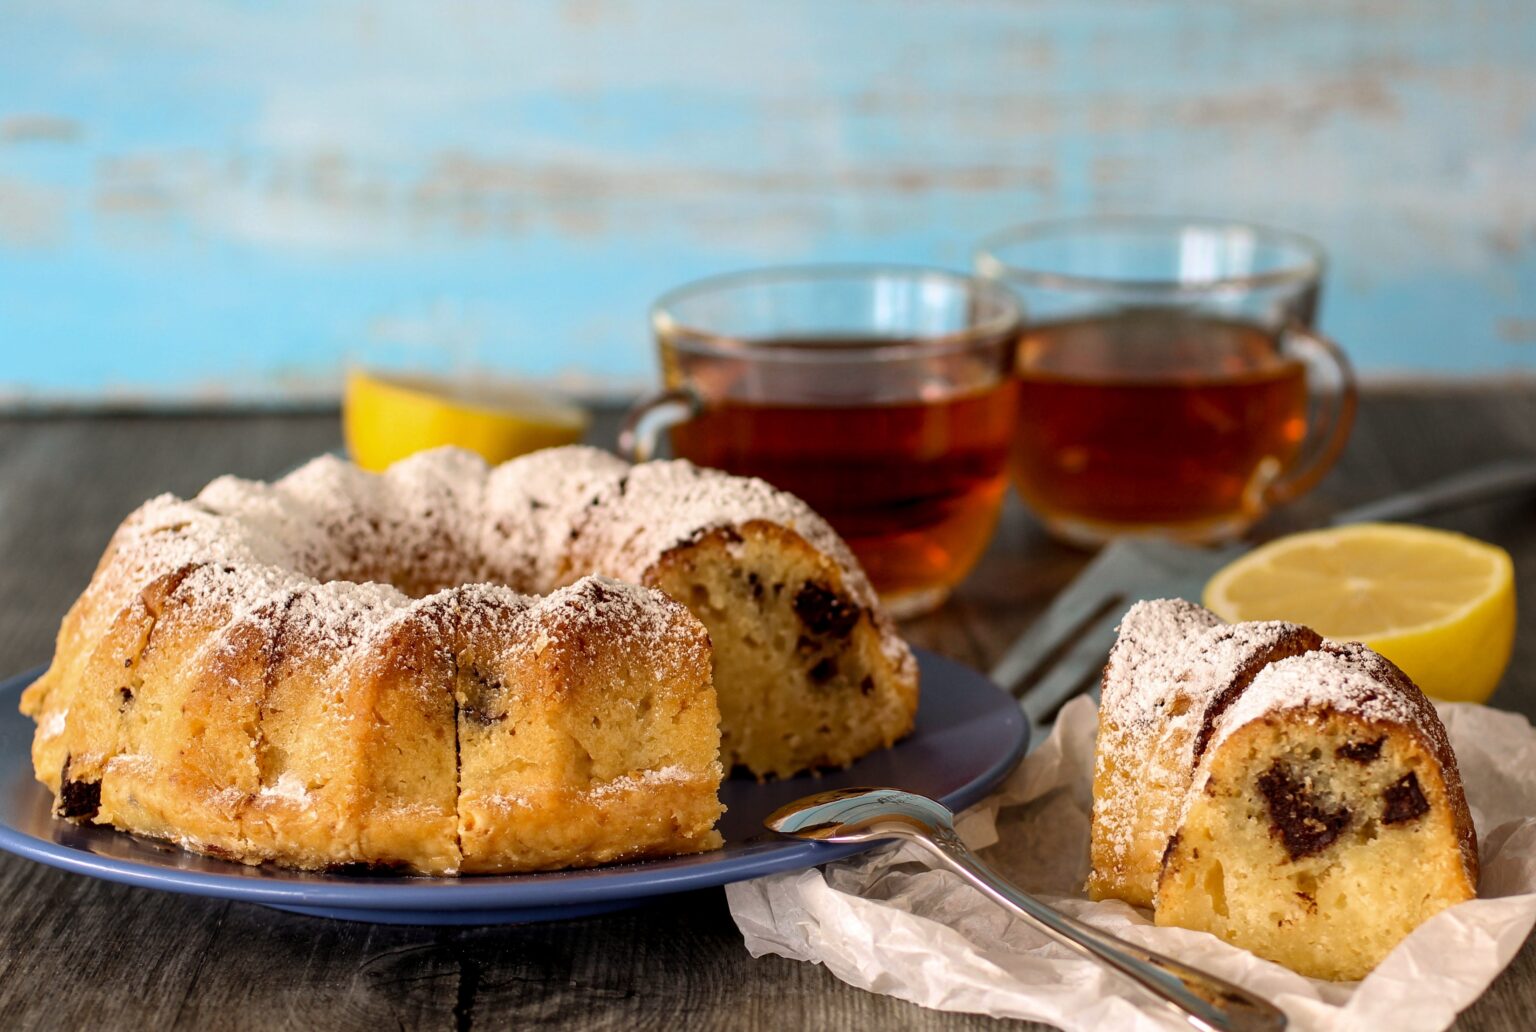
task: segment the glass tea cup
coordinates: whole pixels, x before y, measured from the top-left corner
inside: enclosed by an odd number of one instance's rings
[[[1269,510],[1312,489],[1332,465],[1347,439],[1357,402],[1352,367],[1338,346],[1313,330],[1324,261],[1320,247],[1301,235],[1241,223],[1177,218],[1101,217],[1041,223],[1005,231],[983,242],[976,257],[977,274],[1007,284],[1022,300],[1027,318],[1016,359],[1020,411],[1010,466],[1019,493],[1053,534],[1089,546],[1124,536],[1162,537],[1202,543],[1236,538]]]
[[[991,538],[1007,483],[1007,458],[1017,407],[1011,373],[1021,314],[1016,300],[1004,287],[959,273],[913,267],[849,265],[776,268],[716,277],[678,288],[657,300],[652,313],[665,390],[632,410],[619,447],[636,461],[654,457],[665,433],[675,455],[702,465],[763,479],[802,498],[830,522],[850,545],[893,615],[910,617],[939,605],[976,562]]]

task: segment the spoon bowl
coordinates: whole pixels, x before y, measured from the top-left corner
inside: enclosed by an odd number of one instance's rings
[[[889,827],[890,822],[907,823],[916,828],[953,832],[953,814],[941,804],[925,797],[889,788],[846,788],[826,791],[803,797],[774,811],[763,823],[768,829],[783,835],[832,843],[857,843],[899,837],[900,832]]]

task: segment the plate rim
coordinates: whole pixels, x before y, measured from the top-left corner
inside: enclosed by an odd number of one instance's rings
[[[298,871],[305,881],[285,881],[280,873],[269,879],[166,867],[101,854],[31,835],[0,816],[0,851],[73,873],[137,887],[260,904],[383,911],[548,909],[552,914],[567,906],[640,899],[719,886],[772,874],[805,869],[866,852],[880,842],[839,845],[807,841],[777,843],[759,855],[694,855],[591,868],[504,876],[363,878]],[[1027,751],[1031,727],[1015,704],[1003,709],[1005,722],[1014,724],[1011,747],[978,775],[940,799],[956,812],[977,803],[1012,771]],[[982,672],[933,651],[911,647],[920,667],[951,667],[1007,698],[1007,693]],[[0,680],[0,706],[12,700],[47,668],[43,665]],[[0,763],[13,762],[14,757],[0,756]]]

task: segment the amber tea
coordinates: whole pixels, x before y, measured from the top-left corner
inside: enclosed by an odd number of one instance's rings
[[[1050,521],[1083,527],[1088,538],[1147,529],[1186,530],[1196,538],[1223,524],[1246,525],[1264,510],[1267,489],[1293,462],[1307,432],[1308,391],[1305,365],[1284,355],[1276,335],[1254,325],[1171,309],[1131,309],[1089,318],[1036,325],[1024,332],[1017,358],[1020,420],[1010,461],[1016,482],[1025,500]]]
[[[934,384],[931,399],[860,404],[797,404],[722,398],[670,431],[674,453],[697,463],[763,479],[802,498],[827,519],[851,546],[882,595],[955,584],[974,564],[991,536],[1007,481],[1006,461],[1016,408],[1014,384],[1003,379],[980,391],[952,392]]]
[[[665,438],[676,455],[739,475],[753,475],[798,496],[828,520],[853,549],[890,615],[913,616],[934,609],[967,574],[987,546],[1006,488],[1008,451],[1017,411],[1012,363],[1022,317],[1016,296],[994,283],[944,270],[892,265],[816,265],[764,269],[715,277],[678,288],[659,299],[652,311],[665,388],[632,408],[620,433],[620,450],[637,461],[652,457]]]
[[[1101,215],[1042,222],[1001,231],[984,242],[976,257],[978,271],[1014,289],[1029,317],[1017,361],[1021,416],[1011,462],[1019,491],[1053,535],[1094,546],[1126,535],[1207,543],[1237,538],[1273,508],[1298,498],[1318,484],[1339,455],[1351,430],[1357,395],[1351,364],[1338,345],[1315,329],[1325,255],[1315,242],[1299,234],[1236,221],[1180,217]]]

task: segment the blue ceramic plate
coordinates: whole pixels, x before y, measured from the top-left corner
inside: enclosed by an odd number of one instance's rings
[[[1028,726],[1016,702],[980,673],[928,652],[917,650],[922,677],[922,699],[914,733],[895,747],[866,757],[845,771],[765,783],[733,778],[722,785],[722,799],[729,808],[720,825],[726,846],[711,853],[576,871],[451,879],[302,873],[269,867],[250,867],[188,853],[176,847],[101,827],[79,827],[50,816],[51,795],[33,779],[29,756],[34,724],[16,710],[18,696],[40,669],[0,682],[0,848],[54,867],[130,885],[256,903],[316,916],[403,924],[485,924],[569,918],[621,908],[653,897],[808,867],[855,854],[868,845],[839,846],[781,839],[762,829],[761,820],[780,805],[811,792],[840,787],[891,786],[935,797],[957,811],[978,801],[1011,770],[1027,748]]]

